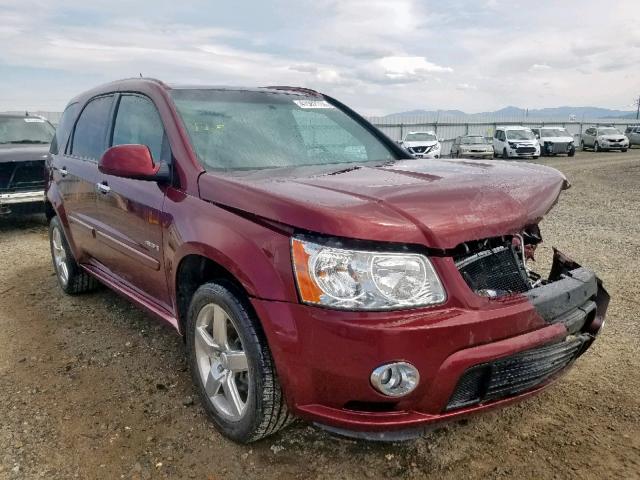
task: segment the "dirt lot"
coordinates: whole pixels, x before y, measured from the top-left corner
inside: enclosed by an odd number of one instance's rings
[[[640,302],[640,148],[626,153],[597,154],[580,152],[574,159],[561,158],[544,161],[562,170],[574,184],[541,226],[546,243],[537,256],[546,257],[554,244],[600,274],[613,298],[605,331],[596,344],[559,383],[541,395],[520,405],[438,428],[417,441],[395,444],[376,444],[336,439],[301,422],[272,438],[247,447],[235,445],[221,437],[208,422],[192,388],[186,368],[182,341],[177,335],[108,290],[74,298],[63,295],[57,286],[50,262],[44,219],[0,219],[0,368],[0,479],[47,478],[56,479],[79,478],[318,479],[401,478],[579,478],[583,479],[640,478],[640,332],[637,325]]]

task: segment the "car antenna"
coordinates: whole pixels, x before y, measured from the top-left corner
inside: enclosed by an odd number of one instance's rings
[[[140,78],[143,78],[143,76],[141,72],[139,74]]]

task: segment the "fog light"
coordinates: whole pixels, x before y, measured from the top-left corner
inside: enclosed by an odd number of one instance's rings
[[[406,395],[415,389],[419,382],[419,371],[412,365],[405,362],[395,362],[380,366],[373,371],[370,378],[371,382],[375,389],[385,395],[393,397],[398,397]]]

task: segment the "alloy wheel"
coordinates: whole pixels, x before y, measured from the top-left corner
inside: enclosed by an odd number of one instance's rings
[[[69,280],[69,268],[67,262],[67,255],[64,247],[61,230],[57,227],[53,229],[52,236],[52,250],[55,267],[60,280],[63,285],[67,285]]]
[[[195,352],[198,369],[206,394],[216,411],[223,417],[232,421],[239,421],[247,410],[246,406],[249,393],[249,372],[247,356],[245,352],[237,329],[232,318],[223,307],[214,303],[204,305],[198,314],[195,327]]]

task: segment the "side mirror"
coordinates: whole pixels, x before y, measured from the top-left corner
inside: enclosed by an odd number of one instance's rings
[[[166,164],[155,164],[148,146],[137,144],[127,144],[114,146],[108,149],[103,155],[99,162],[98,166],[99,172],[109,175],[126,178],[142,180],[159,181],[168,181],[170,177],[168,168]]]
[[[398,140],[395,142],[399,145],[402,145],[403,143],[403,141],[402,140]]]

